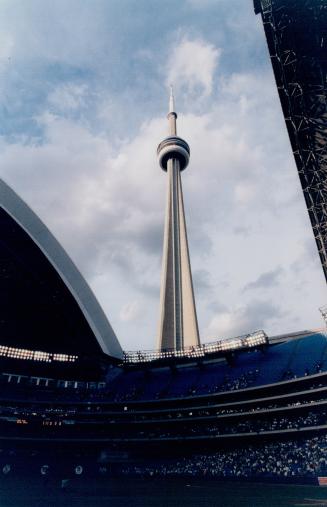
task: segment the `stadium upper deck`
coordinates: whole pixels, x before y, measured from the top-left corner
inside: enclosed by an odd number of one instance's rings
[[[327,340],[325,332],[316,332],[296,335],[258,349],[236,350],[233,355],[196,360],[192,357],[185,363],[162,365],[155,361],[135,364],[107,365],[106,373],[101,382],[88,382],[23,375],[6,371],[0,376],[0,480],[10,474],[26,474],[26,462],[30,473],[43,474],[67,474],[114,473],[132,475],[186,475],[224,477],[256,477],[281,480],[286,479],[317,480],[317,475],[325,472],[327,460],[326,446],[327,424]],[[23,360],[7,359],[6,367],[12,362],[18,364]]]

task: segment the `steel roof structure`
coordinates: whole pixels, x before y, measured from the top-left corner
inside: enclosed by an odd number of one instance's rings
[[[254,0],[255,12],[261,14],[271,60],[284,116],[305,200],[324,273],[327,281],[327,108],[326,104],[327,48],[327,0]]]

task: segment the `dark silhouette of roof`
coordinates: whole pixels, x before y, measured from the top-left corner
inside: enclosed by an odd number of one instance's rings
[[[86,282],[74,264],[64,250],[37,216],[4,182],[0,181],[0,296],[0,345],[37,350],[73,354],[82,356],[105,353],[113,357],[122,357],[122,351],[117,338],[101,308]]]

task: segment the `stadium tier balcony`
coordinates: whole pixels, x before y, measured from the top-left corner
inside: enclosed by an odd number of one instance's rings
[[[102,380],[91,382],[22,375],[3,371],[0,381],[2,386],[0,393],[0,441],[18,439],[99,443],[118,446],[158,445],[163,447],[163,442],[174,441],[178,447],[187,441],[196,446],[203,442],[221,442],[226,439],[233,442],[244,439],[277,438],[298,434],[320,434],[327,431],[327,395],[326,336],[320,332],[271,344],[262,349],[256,347],[239,350],[233,356],[232,361],[220,356],[199,362],[190,357],[187,363],[169,365],[145,363],[129,365],[108,365]]]

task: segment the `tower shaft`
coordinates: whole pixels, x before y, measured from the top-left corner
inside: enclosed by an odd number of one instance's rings
[[[199,334],[194,295],[187,237],[183,198],[181,178],[181,172],[186,166],[188,162],[189,149],[187,143],[176,136],[176,120],[177,116],[175,112],[170,111],[168,115],[170,136],[160,144],[158,150],[161,166],[167,171],[168,179],[163,256],[160,304],[160,314],[158,338],[159,349],[163,350],[173,348],[178,350],[191,346],[196,346],[200,344]],[[187,157],[183,159],[185,147]]]

